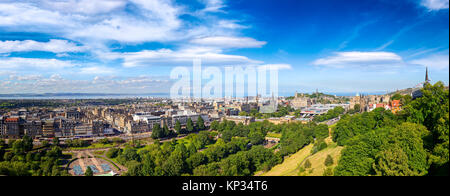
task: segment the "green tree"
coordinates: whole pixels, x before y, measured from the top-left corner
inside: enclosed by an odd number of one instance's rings
[[[164,122],[163,129],[163,137],[168,137],[172,135],[171,132],[171,130],[169,129],[167,124],[165,123]]]
[[[307,159],[304,164],[304,168],[308,169],[309,167],[310,169],[312,165],[310,161],[308,160],[310,159]]]
[[[182,128],[181,124],[179,120],[176,120],[176,122],[174,127],[175,131],[179,134],[182,133]]]
[[[109,158],[116,158],[120,153],[120,149],[118,148],[111,148],[106,152],[106,156]]]
[[[211,124],[210,128],[212,129],[210,130],[218,130],[219,126],[220,123],[217,121],[213,121]]]
[[[330,167],[328,167],[324,169],[323,176],[333,176],[333,169]]]
[[[93,172],[91,168],[89,167],[87,167],[85,172],[85,176],[93,176]]]
[[[401,148],[393,144],[392,146],[384,150],[379,152],[376,157],[376,161],[373,165],[376,175],[385,176],[416,176],[420,174],[411,170],[408,164],[408,158]]]
[[[54,146],[58,146],[59,144],[59,140],[56,136],[54,139],[53,137],[52,143]]]
[[[162,137],[163,136],[162,131],[160,125],[161,124],[154,124],[152,130],[152,136],[150,136],[154,139],[157,139]]]
[[[329,155],[327,155],[327,156],[324,163],[326,167],[333,165],[334,163],[334,162],[333,158]]]
[[[400,113],[407,121],[419,124],[423,124],[431,133],[431,145],[428,146],[429,154],[429,158],[431,165],[431,172],[434,174],[441,174],[448,175],[449,151],[449,92],[441,81],[433,85],[427,83],[422,90],[422,97],[416,99],[404,107],[404,111]]]
[[[192,133],[194,130],[194,126],[193,122],[191,118],[188,118],[186,126],[187,131],[190,133]]]
[[[196,123],[197,131],[201,131],[206,129],[204,120],[203,119],[201,116],[199,116]]]
[[[24,150],[27,151],[27,152],[32,150],[33,148],[33,140],[30,136],[26,135],[21,139],[23,140]]]

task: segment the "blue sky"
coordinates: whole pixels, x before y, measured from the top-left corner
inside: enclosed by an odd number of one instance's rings
[[[84,92],[89,93],[154,93],[167,92],[174,81],[169,79],[170,71],[176,66],[192,66],[192,58],[201,57],[204,66],[226,66],[230,65],[253,66],[276,65],[279,69],[279,87],[281,94],[300,92],[311,92],[316,90],[333,93],[354,92],[383,92],[412,87],[424,80],[425,65],[429,67],[432,82],[442,81],[448,85],[449,81],[449,0],[412,0],[394,1],[384,0],[350,1],[327,0],[314,1],[292,0],[183,0],[179,1],[161,0],[32,0],[0,0],[0,93]]]

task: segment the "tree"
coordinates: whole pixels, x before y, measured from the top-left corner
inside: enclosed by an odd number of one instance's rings
[[[426,175],[428,167],[427,160],[427,155],[422,138],[427,136],[426,128],[421,125],[410,123],[404,123],[395,127],[380,128],[372,130],[367,133],[353,137],[348,142],[348,144],[342,151],[338,166],[335,169],[334,174],[340,176],[355,176],[378,175],[409,174],[407,175]]]
[[[23,140],[18,140],[14,141],[14,142],[12,146],[12,152],[16,155],[21,155],[25,154],[26,150],[25,151],[25,146]]]
[[[54,139],[53,137],[52,143],[54,146],[58,146],[59,144],[59,140],[56,136]]]
[[[85,172],[85,176],[93,176],[93,172],[91,168],[89,167],[88,166]]]
[[[30,136],[26,135],[22,138],[25,151],[27,151],[27,152],[32,150],[33,148],[33,140]]]
[[[379,152],[376,157],[376,161],[373,165],[376,175],[383,176],[416,176],[420,174],[411,170],[408,164],[408,158],[401,148],[395,145],[393,145],[385,150]]]
[[[175,131],[179,134],[182,133],[182,128],[181,124],[179,120],[176,120],[176,122],[174,127]]]
[[[432,173],[439,174],[437,173],[448,175],[449,151],[449,92],[442,82],[438,82],[434,85],[426,84],[422,90],[422,97],[417,98],[404,107],[404,110],[401,114],[407,121],[419,124],[423,124],[431,133],[431,145],[428,147],[431,165],[430,169]]]
[[[46,140],[45,140],[41,142],[41,145],[44,146],[48,146],[49,144],[50,143]]]
[[[160,125],[161,124],[154,124],[153,127],[152,132],[152,136],[150,136],[154,139],[157,139],[162,137],[162,131]]]
[[[332,157],[329,155],[327,155],[327,156],[324,163],[326,167],[327,165],[327,167],[333,165],[334,162]]]
[[[201,131],[206,129],[204,120],[203,119],[201,116],[199,116],[196,123],[197,131]]]
[[[357,113],[361,111],[361,105],[359,104],[355,104],[354,109],[355,112]]]
[[[163,136],[161,137],[168,137],[172,135],[171,132],[171,130],[169,129],[167,124],[165,123],[164,122],[163,129]]]
[[[218,130],[219,126],[220,123],[217,121],[213,121],[210,126],[211,130]]]
[[[188,118],[186,128],[189,133],[192,133],[194,131],[194,127],[193,122],[191,118]]]
[[[261,131],[257,130],[253,130],[248,134],[248,138],[249,138],[251,143],[254,145],[258,145],[263,143],[265,139],[265,136]]]
[[[106,156],[109,158],[115,158],[119,155],[120,151],[120,149],[116,148],[111,148],[107,151]]]
[[[324,169],[323,176],[333,176],[333,171],[331,167],[326,167],[328,168]]]
[[[310,161],[308,160],[310,159],[307,159],[304,164],[304,168],[308,169],[309,167],[310,169],[312,165]]]
[[[165,163],[163,167],[167,176],[179,176],[183,173],[186,166],[184,160],[183,160],[181,152],[175,151],[169,157]]]

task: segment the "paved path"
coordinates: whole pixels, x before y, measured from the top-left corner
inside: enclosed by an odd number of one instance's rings
[[[90,158],[90,159],[98,169],[100,173],[101,172],[105,172],[101,166],[98,161],[95,157],[90,151],[86,151],[86,152],[88,155],[89,156],[93,158]]]
[[[78,156],[79,164],[83,172],[87,171],[86,170],[86,168],[83,158],[82,160],[82,156],[83,152],[79,152],[81,153],[78,153],[77,158]]]

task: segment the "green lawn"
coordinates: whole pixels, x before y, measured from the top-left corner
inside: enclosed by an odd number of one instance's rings
[[[110,148],[115,147],[115,144],[114,143],[104,144],[98,143],[94,143],[89,146],[87,147],[70,147],[70,149],[75,150],[91,149],[102,148]]]
[[[282,134],[280,133],[268,132],[270,133],[267,133],[266,137],[277,138],[281,138]]]

